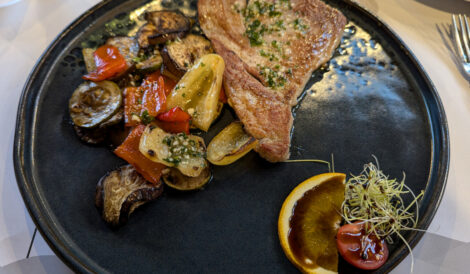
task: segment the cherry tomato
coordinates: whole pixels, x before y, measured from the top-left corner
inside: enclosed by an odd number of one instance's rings
[[[339,230],[337,234],[337,248],[342,257],[350,264],[360,269],[369,270],[377,269],[385,263],[388,258],[389,253],[388,248],[384,240],[380,240],[375,234],[369,235],[365,235],[364,222],[354,222],[356,223],[343,225]]]

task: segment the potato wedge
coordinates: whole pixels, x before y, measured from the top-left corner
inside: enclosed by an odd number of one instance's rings
[[[258,142],[255,138],[247,134],[243,129],[243,124],[238,121],[231,123],[214,137],[209,144],[207,150],[207,158],[213,165],[227,165],[236,161],[245,155],[250,151],[255,148]]]
[[[205,153],[205,149],[204,140],[200,137],[192,135],[187,135],[183,133],[175,134],[167,133],[160,128],[153,125],[148,125],[145,129],[140,140],[139,151],[147,158],[155,162],[161,163],[167,166],[177,168],[184,175],[191,177],[196,177],[200,175],[203,169],[207,167],[207,163],[204,157]]]
[[[212,123],[218,117],[218,108],[219,98],[225,66],[223,58],[216,54],[209,54],[200,58],[190,70],[186,73],[167,97],[167,107],[172,108],[177,106],[180,107],[192,116],[192,125],[206,132]]]
[[[191,177],[183,175],[178,169],[174,168],[170,168],[169,172],[163,175],[163,180],[166,185],[174,189],[182,191],[189,191],[199,189],[206,185],[211,179],[212,175],[209,166],[205,167],[200,175],[196,177]]]

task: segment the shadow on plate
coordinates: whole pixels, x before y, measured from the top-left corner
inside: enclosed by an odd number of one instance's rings
[[[415,1],[436,9],[447,12],[451,13],[455,13],[470,14],[470,3],[463,0],[444,0],[446,1],[440,0],[415,0]]]

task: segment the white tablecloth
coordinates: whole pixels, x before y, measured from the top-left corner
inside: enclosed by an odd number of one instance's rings
[[[428,73],[442,100],[447,115],[450,132],[451,154],[451,161],[447,187],[443,200],[429,231],[414,251],[416,273],[434,273],[440,271],[446,273],[457,273],[468,272],[470,263],[464,259],[470,250],[470,234],[466,232],[470,224],[470,185],[467,171],[470,161],[470,82],[463,74],[455,54],[455,47],[451,39],[450,23],[451,13],[465,13],[470,16],[470,3],[459,0],[356,0],[362,5],[378,16],[398,34],[412,51]],[[94,0],[23,0],[17,4],[0,9],[0,127],[2,131],[0,137],[0,181],[0,272],[6,269],[10,272],[19,272],[28,273],[31,268],[40,273],[49,272],[53,269],[65,271],[65,267],[54,257],[52,252],[39,234],[31,251],[31,257],[52,255],[41,260],[24,261],[34,228],[17,188],[12,161],[12,152],[17,105],[26,78],[40,56],[50,43],[65,27],[86,10],[100,1]],[[408,258],[393,271],[399,273],[409,272],[410,259]],[[35,265],[29,269],[28,265]]]

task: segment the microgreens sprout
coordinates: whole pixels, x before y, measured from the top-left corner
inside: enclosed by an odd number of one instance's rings
[[[342,216],[347,223],[351,223],[359,221],[365,224],[364,226],[367,235],[374,234],[381,239],[386,239],[387,243],[393,244],[392,235],[396,234],[399,238],[403,240],[411,253],[411,249],[400,232],[404,230],[417,230],[416,227],[419,216],[418,215],[418,201],[424,194],[423,190],[417,197],[409,187],[405,185],[405,173],[403,173],[403,179],[399,182],[395,179],[390,179],[380,170],[377,158],[374,156],[377,164],[369,163],[364,166],[364,170],[357,176],[351,175],[352,177],[346,182],[345,189],[345,199],[342,205]],[[405,206],[402,196],[406,194],[412,195],[413,200],[409,205]],[[416,207],[416,215],[410,211],[414,204]],[[413,269],[413,257],[411,269]]]

